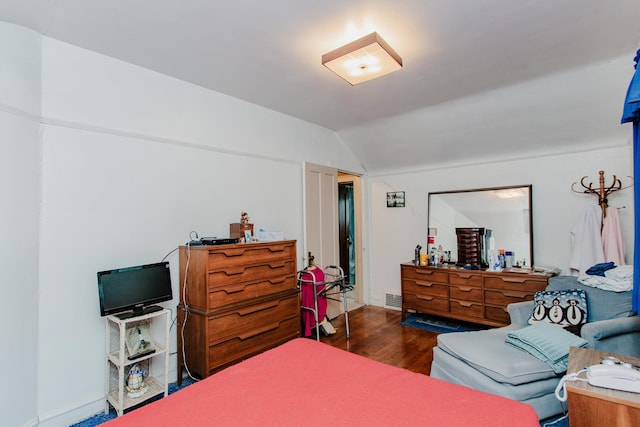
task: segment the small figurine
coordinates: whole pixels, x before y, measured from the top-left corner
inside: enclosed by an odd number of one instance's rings
[[[250,219],[248,215],[248,213],[243,211],[242,213],[241,211],[241,216],[240,223],[243,224],[250,224]]]
[[[149,388],[144,384],[144,379],[147,375],[147,371],[138,367],[138,364],[132,366],[127,375],[126,380],[126,388],[128,392],[127,394],[130,398],[134,398],[142,396]]]

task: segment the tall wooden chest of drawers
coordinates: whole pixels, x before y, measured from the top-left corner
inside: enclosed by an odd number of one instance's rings
[[[475,267],[482,268],[488,267],[486,249],[487,245],[486,244],[485,239],[491,235],[491,230],[485,230],[485,228],[456,228],[456,233],[458,253],[458,265],[463,265],[468,264]]]
[[[180,246],[180,303],[178,307],[178,381],[181,381],[183,366],[197,377],[204,378],[225,367],[299,336],[300,332],[300,318],[299,297],[296,280],[296,241],[281,241],[277,242],[240,244],[212,246]],[[184,357],[182,351],[184,345]]]
[[[417,266],[411,263],[401,264],[402,308],[402,317],[405,318],[408,311],[426,313],[491,326],[505,326],[511,321],[507,311],[507,304],[530,300],[533,300],[535,292],[544,290],[548,283],[548,275],[514,272],[492,272],[480,270],[467,270],[456,268],[449,268]]]

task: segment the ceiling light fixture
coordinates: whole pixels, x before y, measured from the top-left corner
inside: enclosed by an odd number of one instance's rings
[[[522,197],[526,194],[519,188],[516,188],[512,189],[506,189],[498,190],[494,191],[494,193],[498,198],[503,199],[510,199],[515,198]]]
[[[322,56],[322,64],[352,85],[354,85],[379,77],[398,70],[402,68],[402,58],[375,32],[368,35],[334,50]]]

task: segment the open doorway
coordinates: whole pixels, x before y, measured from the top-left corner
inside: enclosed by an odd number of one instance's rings
[[[345,281],[352,286],[353,290],[348,293],[349,310],[363,305],[362,266],[362,243],[360,222],[361,216],[361,197],[360,176],[350,174],[338,171],[338,197],[339,249],[340,266],[343,270],[345,275]]]

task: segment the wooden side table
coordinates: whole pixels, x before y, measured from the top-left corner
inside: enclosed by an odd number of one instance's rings
[[[640,426],[640,394],[592,386],[585,381],[566,382],[566,388],[568,395],[569,424],[573,426],[586,427],[599,427],[606,426],[627,427]],[[605,356],[614,356],[625,362],[640,364],[640,358],[582,348],[572,347],[570,351],[567,373],[573,373],[591,365],[599,364]]]

